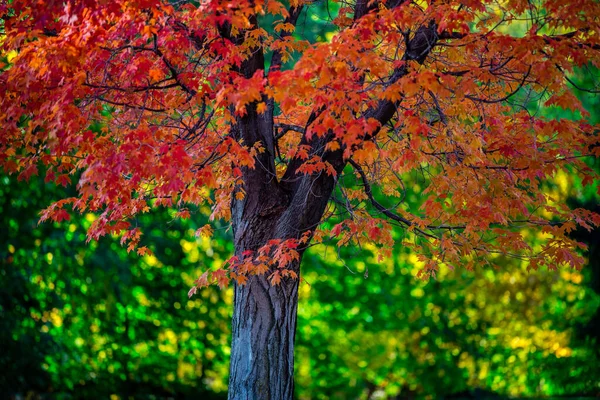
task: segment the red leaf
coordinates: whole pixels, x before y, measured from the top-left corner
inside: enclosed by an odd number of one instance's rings
[[[269,276],[269,280],[270,280],[272,286],[276,286],[276,285],[280,284],[281,280],[281,276],[279,271],[275,271]]]
[[[218,285],[220,289],[222,289],[228,286],[230,281],[230,279],[226,271],[222,269],[218,269],[212,273],[212,275]]]
[[[54,221],[59,222],[66,220],[66,221],[70,220],[70,216],[67,212],[67,211],[63,209],[60,209],[54,214],[53,219]]]

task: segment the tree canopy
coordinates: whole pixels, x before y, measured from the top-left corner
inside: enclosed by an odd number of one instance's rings
[[[389,249],[394,225],[408,230],[407,245],[415,246],[427,262],[424,273],[435,273],[439,264],[472,266],[480,255],[499,253],[528,258],[531,266],[568,264],[577,268],[583,260],[571,251],[579,245],[565,235],[578,224],[598,223],[597,217],[582,210],[567,210],[539,190],[541,183],[568,167],[577,168],[588,185],[595,176],[581,158],[598,152],[597,135],[573,90],[582,89],[572,78],[573,70],[598,67],[598,4],[594,2],[395,2],[332,3],[330,42],[304,40],[303,27],[311,24],[312,2],[293,1],[289,4],[269,0],[263,3],[206,1],[198,5],[155,1],[77,2],[5,2],[2,7],[4,29],[3,52],[13,54],[2,75],[2,137],[0,155],[5,170],[27,180],[43,163],[47,179],[68,185],[75,170],[83,170],[75,197],[58,201],[44,212],[41,219],[68,219],[64,206],[101,213],[89,231],[90,239],[117,232],[134,249],[142,234],[130,219],[159,205],[179,207],[178,217],[189,217],[189,205],[211,205],[213,219],[230,219],[232,202],[242,202],[261,185],[251,180],[258,175],[264,188],[276,183],[283,204],[294,217],[294,235],[270,238],[279,242],[244,251],[259,253],[227,272],[241,282],[246,274],[267,271],[263,256],[284,241],[289,251],[276,252],[275,260],[284,266],[294,254],[293,247],[315,235],[332,234],[342,243],[372,242]],[[324,218],[334,214],[342,217],[334,227],[316,226],[321,219],[306,214],[307,186],[325,184],[337,186]],[[520,233],[510,229],[514,224],[541,226],[548,237],[540,252],[534,252]],[[549,119],[540,114],[540,108],[554,105],[574,112],[575,119]],[[412,190],[420,193],[419,201],[412,204],[405,197]],[[281,279],[275,270],[271,281]]]

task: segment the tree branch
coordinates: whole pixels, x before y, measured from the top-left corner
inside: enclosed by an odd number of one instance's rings
[[[357,0],[354,10],[354,22],[366,15],[370,12],[377,9],[379,1],[367,0]]]
[[[275,150],[273,130],[273,110],[270,106],[266,112],[259,114],[256,109],[257,102],[246,105],[246,114],[242,116],[236,116],[236,122],[232,129],[236,134],[236,139],[241,140],[247,146],[253,146],[259,142],[266,151],[256,156],[258,163],[255,169],[244,168],[245,190],[253,203],[259,202],[260,193],[270,186],[275,181]],[[264,53],[262,46],[258,45],[250,50],[248,57],[243,61],[239,67],[235,66],[231,69],[247,79],[251,78],[259,71],[264,70],[265,66]],[[228,23],[224,23],[218,29],[219,33],[225,40],[229,40],[237,46],[243,45],[247,30],[241,30],[237,35],[232,36],[232,26]],[[258,28],[258,19],[256,13],[248,17],[251,29]],[[264,94],[263,101],[268,101]]]
[[[290,197],[290,204],[280,219],[276,232],[279,237],[296,237],[306,231],[315,228],[319,222],[335,185],[337,178],[341,173],[349,160],[344,160],[344,148],[333,151],[325,151],[327,143],[336,138],[331,131],[320,137],[314,136],[309,140],[306,134],[302,137],[300,145],[309,145],[311,149],[310,156],[320,156],[322,160],[332,166],[336,174],[332,176],[322,172],[315,174],[298,174],[298,170],[304,161],[297,158],[290,160],[281,182]],[[414,60],[422,64],[437,43],[438,37],[436,23],[429,23],[426,27],[424,24],[407,44],[407,50],[403,57],[404,61]],[[373,118],[379,122],[379,127],[373,132],[364,136],[363,141],[371,140],[379,132],[381,127],[391,120],[397,108],[398,101],[380,100],[376,106],[364,112],[361,118],[368,119]],[[394,70],[387,83],[389,85],[394,84],[409,73],[409,64],[406,62]],[[327,111],[323,107],[312,112],[305,127],[305,133],[321,113]],[[395,6],[401,5],[404,1],[395,1]],[[362,7],[363,2],[359,2],[357,6]],[[368,12],[368,8],[358,13]],[[432,236],[424,232],[425,236]]]
[[[427,237],[437,239],[437,237],[433,235],[429,234],[418,228],[412,222],[401,216],[391,211],[382,205],[375,199],[373,195],[371,186],[365,173],[362,168],[354,161],[350,159],[349,162],[352,166],[359,174],[361,178],[365,192],[370,201],[376,209],[382,213],[387,217],[395,221],[399,222],[403,224],[407,227],[411,227],[420,234]]]

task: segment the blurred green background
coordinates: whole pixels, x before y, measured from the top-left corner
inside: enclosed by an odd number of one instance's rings
[[[527,272],[525,266],[511,261],[498,271],[483,266],[475,271],[442,271],[437,280],[423,282],[415,277],[420,265],[415,255],[397,248],[394,258],[379,264],[368,249],[343,249],[340,255],[336,247],[316,246],[306,254],[301,287],[296,357],[298,399],[351,399],[471,397],[482,398],[489,394],[523,397],[600,394],[600,232],[581,231],[576,234],[590,245],[590,265],[581,271],[568,270]],[[0,176],[0,344],[0,396],[61,399],[106,398],[117,399],[188,398],[221,399],[226,397],[232,291],[209,287],[190,300],[186,293],[201,269],[219,266],[233,251],[226,225],[217,228],[215,239],[196,238],[193,231],[207,222],[201,209],[188,221],[175,220],[169,210],[146,215],[138,220],[155,255],[142,257],[127,253],[113,237],[86,244],[85,232],[94,215],[74,216],[71,221],[38,225],[38,211],[66,193],[37,177],[26,183]],[[560,197],[577,181],[564,176],[548,187]],[[592,195],[587,207],[598,207]],[[567,201],[585,202],[584,190],[581,198]]]

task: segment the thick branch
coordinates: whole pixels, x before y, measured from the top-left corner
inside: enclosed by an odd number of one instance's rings
[[[153,33],[153,44],[154,42],[153,49],[154,53],[162,60],[164,64],[170,72],[173,78],[186,93],[188,93],[188,101],[198,93],[196,91],[188,87],[185,83],[180,80],[179,73],[174,65],[169,61],[161,50],[158,46],[158,42],[157,35]]]
[[[231,128],[237,140],[241,140],[247,146],[252,146],[260,142],[266,151],[261,154],[257,155],[257,164],[254,169],[244,168],[244,174],[245,190],[248,197],[238,205],[242,208],[246,207],[242,203],[250,202],[255,205],[259,205],[262,193],[275,183],[275,151],[273,131],[273,112],[272,107],[260,115],[256,109],[258,103],[254,102],[246,106],[246,115],[236,118],[236,124]],[[242,62],[240,67],[233,67],[233,71],[237,72],[248,80],[258,72],[264,70],[264,50],[260,45],[248,50],[249,54],[247,58]],[[231,26],[228,22],[219,27],[219,32],[222,37],[238,46],[243,46],[247,30],[241,30],[237,35],[233,36]],[[255,14],[249,17],[250,29],[258,29],[258,20]],[[263,101],[267,101],[266,96],[263,96]]]
[[[296,158],[291,160],[283,177],[282,182],[291,195],[291,203],[282,216],[276,230],[278,237],[297,237],[307,230],[313,230],[319,224],[336,182],[336,178],[343,170],[348,160],[343,158],[344,148],[333,151],[325,151],[326,144],[335,138],[333,132],[329,132],[321,137],[313,137],[309,140],[305,134],[301,141],[301,145],[311,145],[311,156],[317,155],[332,166],[337,175],[332,176],[322,172],[310,175],[299,174],[298,169],[304,162]],[[412,53],[406,52],[403,58],[407,61],[413,59],[421,63],[434,47],[437,37],[435,23],[428,26],[420,28],[418,32],[409,42],[407,48],[411,49]],[[381,127],[391,120],[396,110],[397,102],[386,100],[380,100],[377,106],[368,110],[363,114],[361,118],[369,119],[373,118],[379,122],[379,127],[372,133],[364,136],[363,140],[370,140],[378,133]],[[409,73],[408,64],[404,64],[395,69],[388,81],[388,85],[395,83]],[[305,128],[305,133],[310,126],[325,109],[319,109],[312,112]]]

